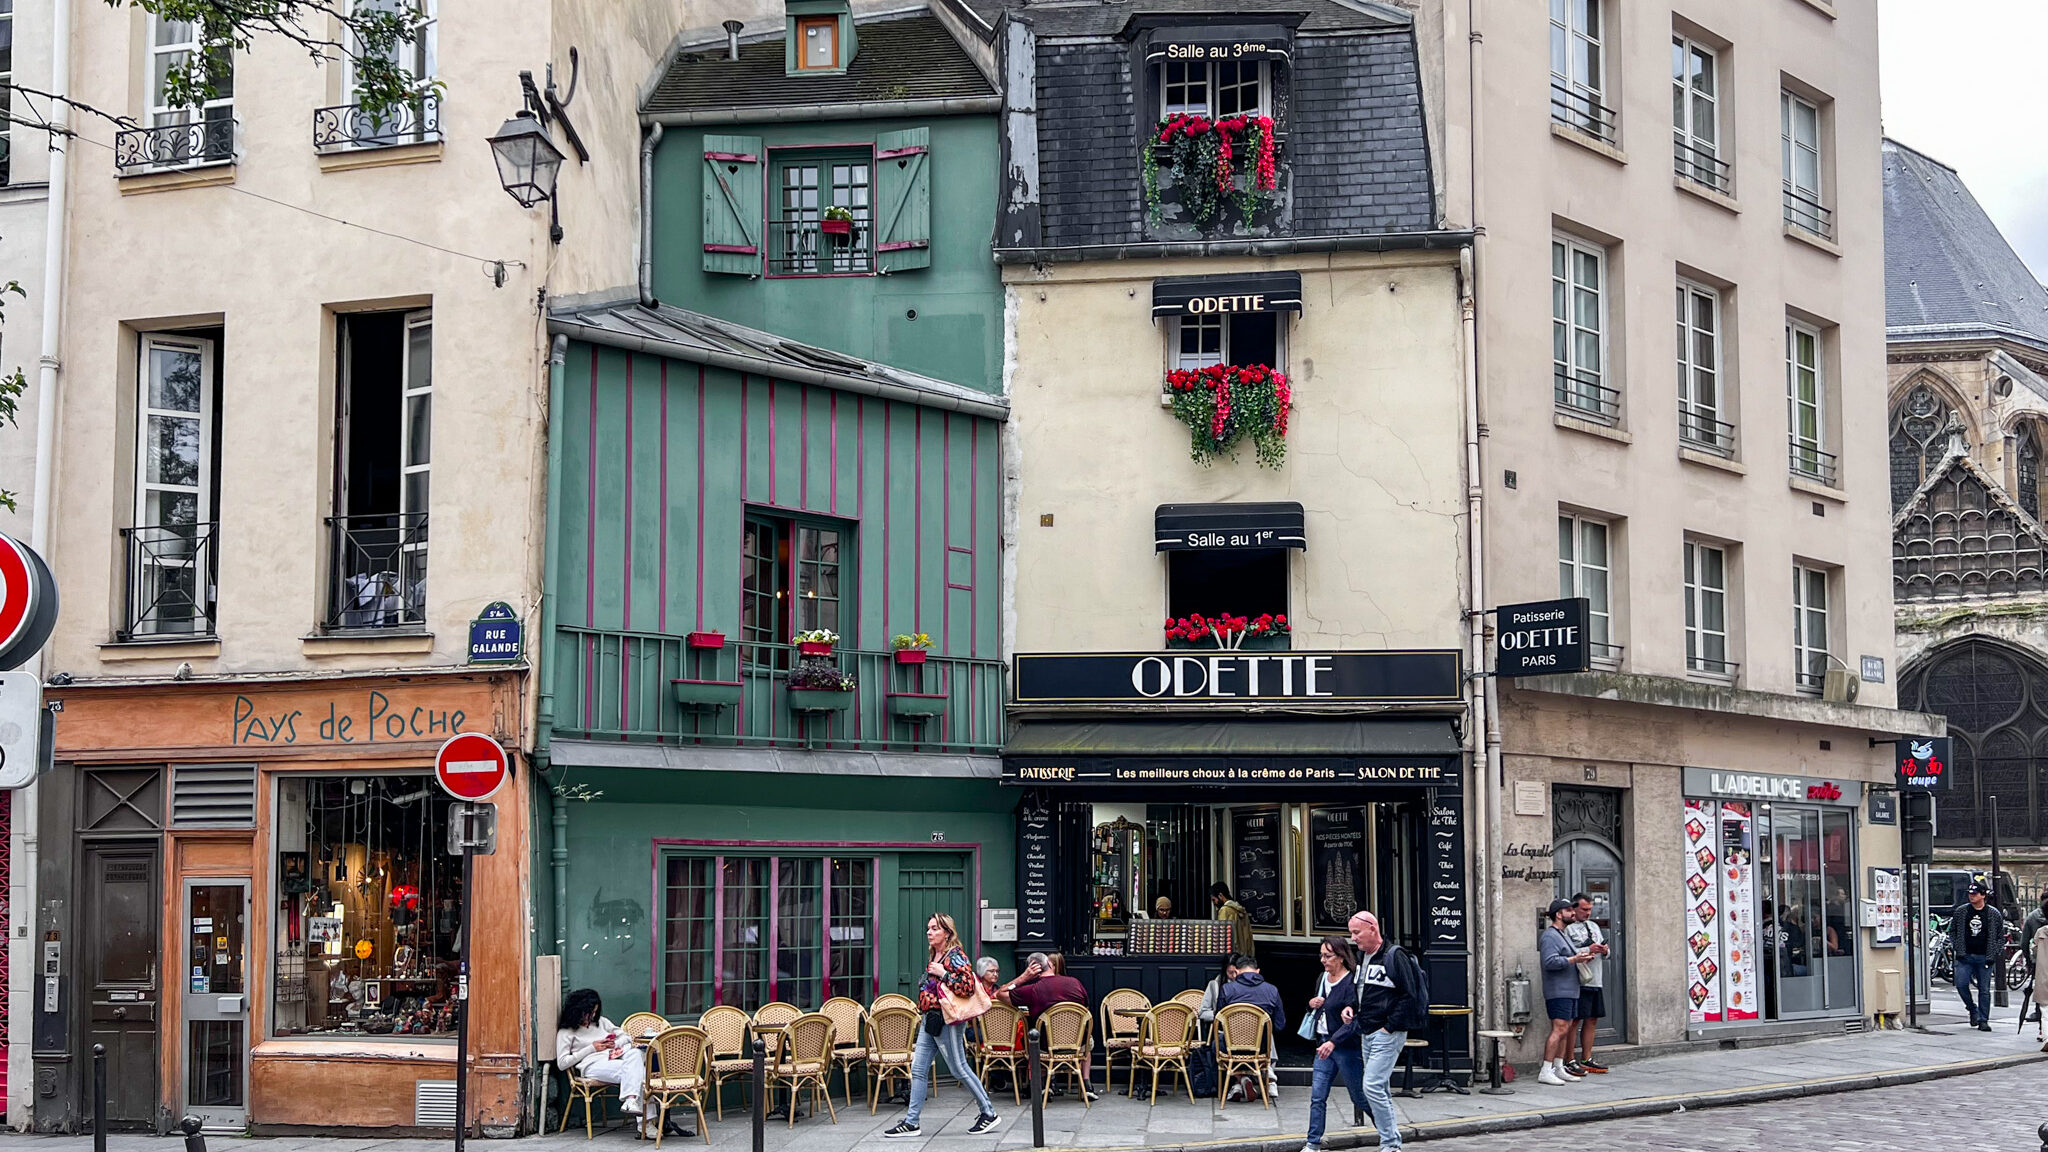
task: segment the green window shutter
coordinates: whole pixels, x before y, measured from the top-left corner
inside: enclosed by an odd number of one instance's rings
[[[875,237],[879,272],[886,273],[930,266],[930,153],[928,128],[918,128],[905,131],[881,134],[876,141],[877,191],[879,214]]]
[[[706,134],[703,145],[703,269],[708,272],[758,276],[761,271],[761,245],[764,205],[764,154],[761,138]]]

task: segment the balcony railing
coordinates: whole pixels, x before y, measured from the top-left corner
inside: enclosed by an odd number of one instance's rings
[[[786,681],[797,658],[789,645],[729,642],[723,648],[692,650],[681,636],[562,626],[550,642],[556,732],[563,735],[610,736],[718,746],[826,747],[994,753],[1004,741],[1005,666],[999,661],[931,655],[920,665],[898,665],[890,652],[841,648],[825,659],[857,679],[852,701],[844,711],[802,714],[792,711]],[[675,680],[737,684],[737,701],[728,706],[687,708],[676,699]],[[904,719],[906,699],[930,715],[919,721]]]
[[[1596,667],[1611,670],[1618,670],[1624,661],[1626,649],[1625,645],[1597,642],[1588,642],[1590,662]]]
[[[1735,425],[1716,419],[1710,410],[1689,408],[1682,405],[1679,414],[1679,437],[1685,445],[1724,457],[1732,458],[1735,453]]]
[[[1702,676],[1733,681],[1737,676],[1740,666],[1737,662],[1689,654],[1686,661],[1688,672]]]
[[[1795,688],[1798,693],[1818,696],[1824,693],[1826,678],[1824,665],[1821,671],[1795,670]]]
[[[1673,143],[1675,172],[1680,177],[1724,195],[1730,194],[1732,185],[1731,178],[1732,166],[1713,151],[1698,146],[1681,135],[1675,134]]]
[[[1551,87],[1551,108],[1553,121],[1593,137],[1611,146],[1615,145],[1617,137],[1617,113],[1598,101],[1593,94],[1572,88],[1553,80]]]
[[[1793,475],[1818,482],[1829,487],[1836,487],[1838,475],[1838,456],[1820,449],[1817,443],[1802,440],[1795,436],[1790,439],[1788,450],[1788,464]]]
[[[441,136],[437,95],[425,94],[408,103],[397,105],[375,113],[366,112],[358,103],[315,109],[313,115],[313,143],[316,150],[324,153],[439,141]]]
[[[1833,240],[1832,211],[1817,200],[1794,188],[1790,183],[1783,185],[1784,217],[1785,222],[1824,239]]]
[[[424,626],[428,554],[428,517],[423,513],[336,516],[327,520],[331,535],[329,607],[324,626],[330,630],[417,627]]]
[[[216,588],[216,523],[122,528],[127,588],[122,626],[117,637],[121,641],[212,636],[215,632]]]
[[[799,219],[768,220],[768,274],[775,276],[835,275],[871,274],[874,270],[872,223],[866,219],[854,219],[850,235],[836,235],[825,233],[819,220]]]
[[[115,159],[118,173],[127,175],[232,162],[235,158],[238,121],[227,117],[201,119],[190,123],[124,130],[115,134]]]
[[[1554,369],[1554,399],[1557,407],[1572,414],[1607,424],[1617,423],[1619,416],[1620,392],[1602,382],[1600,377],[1580,371]]]

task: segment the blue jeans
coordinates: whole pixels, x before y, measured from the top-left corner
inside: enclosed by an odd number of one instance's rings
[[[1362,1082],[1364,1062],[1363,1052],[1346,1046],[1333,1048],[1331,1057],[1319,1057],[1314,1063],[1312,1095],[1309,1112],[1309,1125],[1306,1142],[1309,1147],[1319,1147],[1326,1128],[1327,1100],[1336,1077],[1341,1076],[1355,1106],[1360,1109],[1369,1109]]]
[[[1954,984],[1969,1014],[1972,1023],[1988,1021],[1991,1007],[1991,984],[1990,959],[1984,956],[1958,954],[1955,959]],[[1977,994],[1974,1001],[1971,994],[1973,985]]]
[[[1368,1035],[1362,1042],[1363,1064],[1362,1080],[1365,1099],[1380,1136],[1380,1149],[1396,1149],[1401,1147],[1401,1139],[1390,1089],[1391,1074],[1403,1051],[1407,1033],[1383,1030]]]
[[[912,1125],[918,1125],[924,1103],[930,1090],[932,1066],[936,1053],[943,1055],[950,1073],[971,1092],[980,1107],[980,1116],[993,1117],[996,1113],[989,1096],[968,1061],[964,1045],[965,1023],[946,1025],[936,1039],[920,1025],[914,1051],[911,1079],[911,1097],[906,1119]]]

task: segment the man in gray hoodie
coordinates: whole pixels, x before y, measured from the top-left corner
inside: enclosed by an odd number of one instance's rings
[[[1577,965],[1592,959],[1592,952],[1575,950],[1565,932],[1565,925],[1575,917],[1575,903],[1569,900],[1557,899],[1548,906],[1546,924],[1539,937],[1539,957],[1543,975],[1543,993],[1551,1023],[1551,1031],[1545,1042],[1544,1065],[1538,1076],[1538,1083],[1553,1085],[1575,1084],[1580,1078],[1566,1070],[1563,1065],[1572,1053],[1572,1038],[1576,1027],[1581,985]]]

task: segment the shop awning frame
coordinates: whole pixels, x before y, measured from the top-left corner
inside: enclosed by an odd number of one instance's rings
[[[1152,312],[1155,320],[1167,316],[1302,311],[1302,278],[1297,269],[1222,275],[1166,277],[1154,279]]]
[[[1196,787],[1286,791],[1362,787],[1416,791],[1458,791],[1461,786],[1461,743],[1450,719],[1385,719],[1259,720],[1030,721],[1021,726],[1003,753],[1001,784],[1013,786],[1135,787],[1141,790]]]
[[[1267,548],[1306,549],[1304,509],[1299,502],[1238,502],[1222,503],[1159,505],[1155,511],[1155,551],[1197,550],[1210,551]]]

